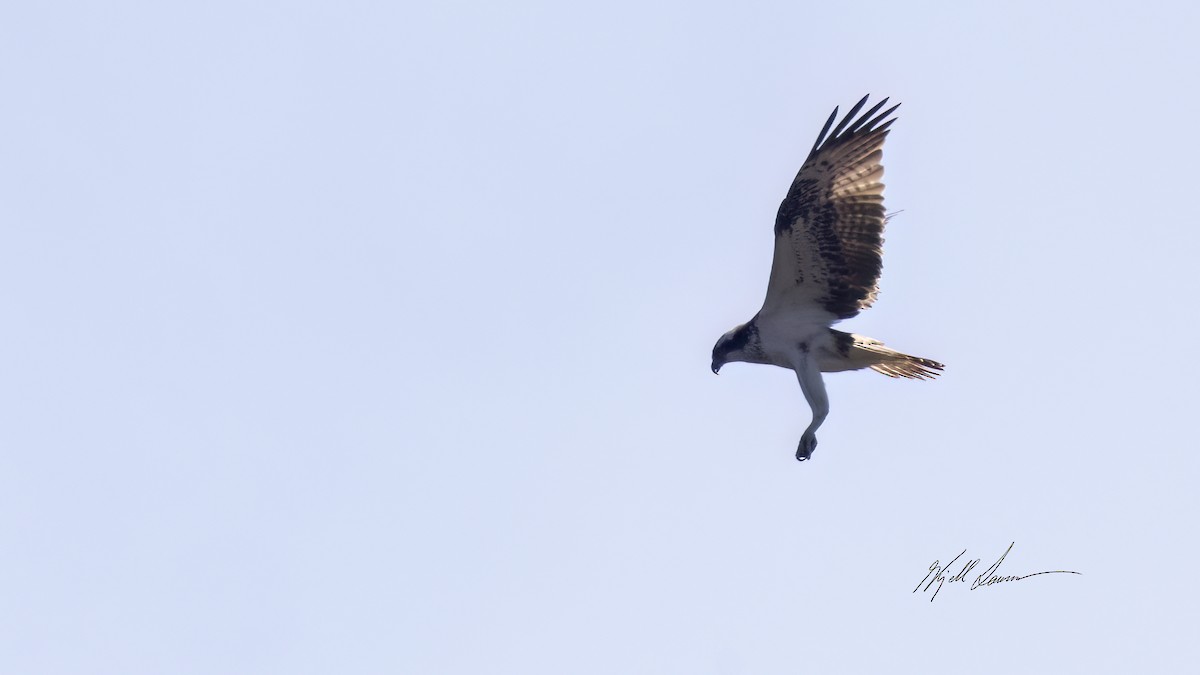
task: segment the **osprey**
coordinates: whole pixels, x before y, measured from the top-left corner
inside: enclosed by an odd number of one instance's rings
[[[829,413],[829,403],[821,373],[868,368],[893,378],[925,379],[936,376],[945,366],[929,359],[914,357],[888,348],[877,340],[832,329],[833,323],[853,317],[872,305],[878,293],[884,225],[882,148],[898,104],[876,115],[889,99],[885,99],[855,119],[870,96],[863,97],[830,132],[839,111],[835,107],[780,206],[776,217],[774,256],[764,305],[753,318],[722,336],[713,348],[712,369],[715,374],[725,363],[738,361],[774,365],[793,370],[812,412],[812,421],[803,434],[796,453],[797,460],[809,460],[817,444],[815,433]]]

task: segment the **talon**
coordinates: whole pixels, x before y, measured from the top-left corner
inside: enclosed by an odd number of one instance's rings
[[[796,453],[796,459],[799,461],[805,461],[811,459],[811,456],[814,451],[817,444],[815,436],[804,436],[801,440]]]

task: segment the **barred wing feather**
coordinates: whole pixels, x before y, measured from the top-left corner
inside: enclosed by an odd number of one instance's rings
[[[835,108],[780,206],[775,225],[776,238],[773,263],[764,310],[823,311],[840,320],[852,317],[873,303],[878,293],[878,281],[882,266],[882,249],[884,224],[882,147],[893,119],[886,119],[899,105],[876,114],[887,102],[887,98],[856,118],[868,97],[862,98],[830,133],[838,112]]]

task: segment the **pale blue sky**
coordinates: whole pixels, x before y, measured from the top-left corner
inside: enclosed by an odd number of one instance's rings
[[[1007,3],[986,9],[958,3],[370,3],[46,3],[8,3],[0,20],[0,543],[0,672],[37,674],[580,673],[1179,672],[1195,662],[1199,598],[1186,564],[1197,557],[1195,381],[1197,219],[1194,211],[1199,11],[1190,3]],[[715,378],[707,366],[716,337],[754,314],[765,292],[775,208],[830,110],[869,93],[904,102],[885,152],[890,222],[878,305],[842,327],[948,364],[939,382],[894,381],[870,372],[827,376],[832,407],[812,463],[792,458],[810,413],[790,372],[734,363]],[[944,588],[935,603],[911,592],[932,561],[967,551],[987,564],[1015,540],[1005,571],[1080,570],[984,589]]]

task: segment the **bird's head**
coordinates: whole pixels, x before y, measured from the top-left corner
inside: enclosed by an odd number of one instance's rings
[[[756,332],[756,328],[752,322],[738,326],[726,333],[718,340],[713,349],[712,360],[712,370],[714,374],[718,373],[721,367],[729,362],[742,361],[748,360],[744,350]]]

